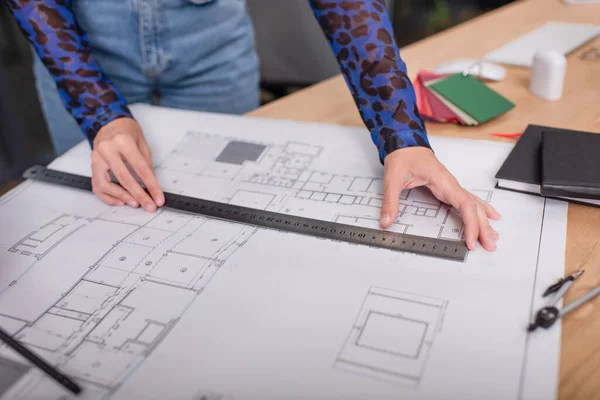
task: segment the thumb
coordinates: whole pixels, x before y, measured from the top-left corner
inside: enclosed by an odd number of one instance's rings
[[[383,228],[389,227],[395,220],[398,214],[400,194],[403,189],[404,185],[402,184],[403,180],[398,176],[389,177],[384,180],[384,195],[381,212],[380,223]]]

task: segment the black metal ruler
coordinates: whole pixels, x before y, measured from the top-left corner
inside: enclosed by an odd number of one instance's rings
[[[465,243],[461,241],[456,241],[412,235],[331,222],[284,214],[222,203],[164,192],[165,198],[165,203],[163,207],[229,221],[300,234],[380,248],[440,258],[455,261],[464,261],[468,253]],[[33,166],[22,175],[26,178],[88,191],[92,191],[91,179],[87,177],[49,169],[42,166]]]

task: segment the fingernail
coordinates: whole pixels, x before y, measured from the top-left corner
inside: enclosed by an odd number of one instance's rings
[[[131,199],[128,203],[128,205],[134,208],[137,208],[138,207],[138,203],[132,200]]]
[[[156,202],[158,206],[162,206],[164,204],[165,200],[163,196],[162,195],[158,195],[156,199]]]
[[[144,205],[144,209],[149,212],[153,212],[155,211],[155,207],[154,204],[150,203],[148,203]]]
[[[381,224],[386,225],[384,224],[388,224],[391,220],[391,215],[387,214],[384,214],[381,218]]]

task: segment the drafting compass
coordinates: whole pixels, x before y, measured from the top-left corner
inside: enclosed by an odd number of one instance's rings
[[[552,285],[547,289],[543,295],[544,297],[554,293],[554,297],[550,300],[549,304],[542,308],[536,313],[535,320],[527,327],[529,332],[533,331],[538,327],[549,328],[560,318],[578,307],[594,297],[600,294],[600,286],[593,289],[561,309],[556,308],[556,304],[566,293],[573,284],[575,280],[583,274],[584,270],[579,270],[574,273]]]

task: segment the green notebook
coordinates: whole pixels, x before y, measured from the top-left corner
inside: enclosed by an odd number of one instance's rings
[[[479,123],[482,123],[492,119],[499,115],[508,111],[514,107],[513,103],[472,76],[464,76],[461,74],[456,74],[433,84],[429,87],[472,117]]]

